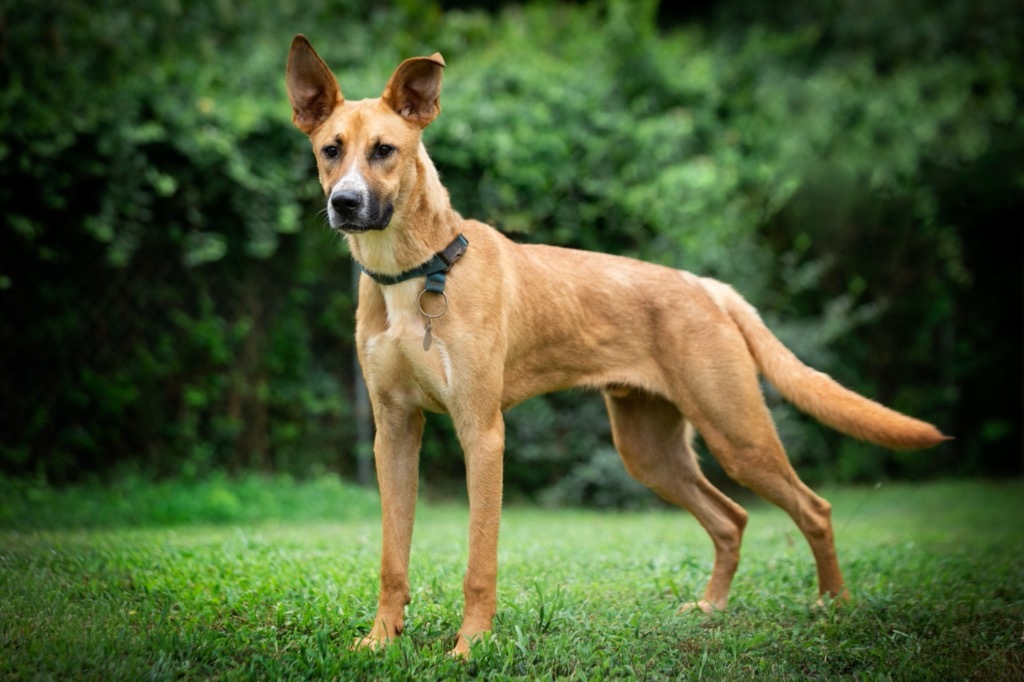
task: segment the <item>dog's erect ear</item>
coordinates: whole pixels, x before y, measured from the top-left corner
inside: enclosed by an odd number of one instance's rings
[[[288,94],[293,110],[293,123],[303,132],[308,135],[319,126],[344,99],[336,79],[330,70],[317,54],[304,35],[295,35],[292,43],[287,64],[286,79]]]
[[[441,76],[445,63],[439,52],[429,57],[420,57],[408,59],[401,63],[392,75],[385,88],[381,98],[383,102],[404,118],[424,128],[440,113],[439,99],[441,87]]]

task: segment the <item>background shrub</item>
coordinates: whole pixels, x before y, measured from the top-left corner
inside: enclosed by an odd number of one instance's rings
[[[424,136],[459,211],[491,222],[516,238],[626,254],[725,279],[761,308],[770,325],[802,358],[858,390],[941,425],[958,440],[926,455],[900,455],[836,437],[767,394],[792,458],[809,479],[855,480],[1020,471],[1021,291],[1021,215],[1020,17],[999,2],[885,3],[724,1],[696,14],[653,2],[534,3],[529,5],[401,3],[385,9],[360,0],[337,0],[312,9],[298,3],[100,2],[85,5],[15,0],[0,10],[0,201],[5,219],[0,254],[0,468],[11,475],[63,482],[128,471],[144,477],[258,471],[307,476],[327,472],[369,480],[368,447],[360,434],[352,343],[352,268],[342,242],[325,228],[308,145],[290,124],[282,71],[291,34],[308,33],[351,97],[375,96],[401,57],[441,50],[448,60],[442,114]],[[626,506],[636,497],[621,473],[610,474],[610,443],[599,397],[570,394],[536,400],[509,412],[508,485],[521,496]],[[446,419],[432,419],[424,445],[425,473],[441,488],[462,476],[462,459]]]

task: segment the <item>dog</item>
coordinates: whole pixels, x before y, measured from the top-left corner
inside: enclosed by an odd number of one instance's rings
[[[610,419],[614,443],[629,473],[668,501],[693,513],[714,544],[714,567],[702,598],[680,608],[712,612],[726,607],[748,513],[707,481],[690,445],[695,430],[731,478],[788,512],[808,542],[816,564],[820,594],[840,601],[849,597],[836,557],[829,504],[802,483],[789,462],[763,398],[758,377],[763,374],[794,406],[845,434],[897,450],[931,447],[947,439],[937,428],[864,398],[800,362],[766,327],[756,310],[727,284],[679,270],[612,255],[513,242],[491,227],[457,214],[420,137],[440,111],[442,55],[405,59],[394,71],[378,99],[345,100],[335,76],[303,35],[296,35],[291,45],[285,76],[293,123],[311,141],[331,227],[343,234],[360,269],[355,341],[375,420],[374,454],[382,505],[382,543],[379,602],[371,630],[352,646],[379,648],[400,634],[410,596],[408,575],[424,411],[449,413],[464,453],[470,513],[468,566],[464,579],[464,615],[452,655],[468,656],[472,643],[491,630],[496,608],[497,559],[504,450],[503,410],[539,394],[579,387],[602,391]]]

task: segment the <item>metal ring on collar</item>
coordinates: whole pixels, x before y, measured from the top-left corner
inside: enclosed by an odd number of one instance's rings
[[[429,319],[435,319],[445,314],[448,307],[448,302],[447,295],[443,292],[437,292],[443,299],[444,304],[442,309],[439,313],[431,314],[424,310],[422,303],[422,296],[428,292],[427,290],[423,290],[419,295],[417,302],[419,310],[423,315]]]

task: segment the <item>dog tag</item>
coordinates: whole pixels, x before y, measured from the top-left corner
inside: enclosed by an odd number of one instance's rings
[[[425,326],[425,333],[423,343],[423,347],[424,351],[428,351],[431,345],[432,341],[432,336],[431,332],[432,326],[429,319]]]

